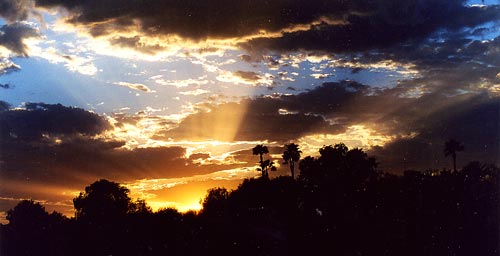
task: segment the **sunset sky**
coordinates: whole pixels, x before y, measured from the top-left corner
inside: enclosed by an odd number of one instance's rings
[[[404,168],[421,170],[451,168],[451,160],[443,155],[443,143],[450,138],[462,141],[466,150],[458,154],[458,168],[473,160],[500,164],[500,1],[418,0],[289,0],[208,0],[186,1],[162,0],[95,0],[79,1],[57,0],[0,0],[0,213],[0,218],[21,199],[31,198],[43,202],[48,210],[56,210],[72,216],[72,198],[97,179],[104,178],[125,184],[130,190],[132,198],[144,198],[155,209],[172,206],[182,210],[197,209],[207,189],[214,187],[236,188],[242,179],[260,175],[256,170],[258,156],[252,155],[251,148],[258,144],[266,144],[279,170],[271,176],[290,174],[281,161],[282,145],[288,142],[298,143],[304,155],[316,155],[320,147],[341,142],[351,148],[360,147],[377,158],[381,172],[402,173]]]

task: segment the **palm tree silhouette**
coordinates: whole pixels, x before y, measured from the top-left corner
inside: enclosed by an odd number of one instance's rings
[[[252,149],[253,156],[254,155],[259,155],[260,159],[259,164],[260,164],[260,168],[258,170],[262,172],[262,177],[267,177],[267,169],[271,167],[269,161],[270,160],[263,161],[263,154],[265,154],[269,153],[267,146],[262,145],[264,144],[260,144],[256,146]]]
[[[265,154],[269,153],[267,146],[265,146],[261,144],[260,144],[256,146],[252,149],[252,150],[253,155],[259,155],[260,157],[260,161],[259,163],[263,164],[263,154]]]
[[[262,177],[267,178],[268,178],[268,170],[275,171],[276,171],[276,167],[274,166],[274,162],[270,160],[266,160],[260,163],[260,168],[257,169],[261,171],[262,171]]]
[[[297,144],[291,143],[289,144],[285,144],[285,149],[282,156],[285,162],[283,163],[291,165],[290,166],[290,167],[292,179],[294,179],[294,172],[295,162],[299,161],[300,159],[300,154],[303,152],[299,150],[299,146]]]
[[[455,172],[457,171],[456,164],[456,153],[464,150],[464,147],[461,142],[457,141],[454,139],[449,139],[449,140],[445,142],[444,152],[446,157],[451,155],[453,159],[453,167]]]

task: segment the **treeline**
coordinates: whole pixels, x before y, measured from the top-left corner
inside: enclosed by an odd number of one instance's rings
[[[1,255],[243,255],[440,255],[499,255],[499,167],[473,162],[458,171],[408,171],[398,176],[377,171],[375,160],[359,149],[348,149],[344,144],[322,147],[318,158],[307,157],[297,162],[300,173],[296,179],[286,176],[270,179],[266,173],[272,166],[263,160],[264,149],[254,150],[254,154],[259,155],[263,174],[260,178],[244,180],[234,192],[219,187],[209,190],[200,212],[179,213],[176,209],[163,209],[153,212],[144,201],[130,199],[128,189],[112,181],[100,180],[90,185],[74,200],[75,218],[67,218],[58,213],[47,213],[41,204],[31,201],[23,201],[7,213],[9,224],[1,226]],[[295,162],[292,154],[287,153],[288,163]]]

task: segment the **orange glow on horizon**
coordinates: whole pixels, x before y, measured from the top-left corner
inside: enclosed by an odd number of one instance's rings
[[[174,208],[181,212],[195,211],[196,212],[201,210],[202,206],[201,202],[204,196],[205,195],[200,195],[198,200],[196,200],[185,202],[177,202],[155,201],[146,201],[147,203],[152,209],[155,212],[161,209],[170,208]]]
[[[237,188],[243,179],[257,177],[261,174],[256,169],[256,167],[244,167],[242,168],[224,170],[202,175],[197,175],[179,178],[159,179],[146,179],[138,180],[132,183],[125,184],[126,187],[130,189],[132,198],[140,198],[146,200],[147,204],[155,211],[162,208],[176,208],[179,212],[184,212],[192,210],[197,211],[202,208],[201,203],[209,189],[216,187],[224,187],[229,190]]]

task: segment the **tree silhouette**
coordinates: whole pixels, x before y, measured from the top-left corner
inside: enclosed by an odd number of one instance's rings
[[[128,194],[129,190],[125,187],[117,183],[102,179],[86,187],[84,192],[80,192],[79,196],[73,199],[77,219],[84,219],[94,221],[105,221],[116,217],[123,216],[131,211],[133,212],[136,208]]]
[[[328,158],[337,158],[345,156],[346,154],[349,150],[347,146],[343,143],[337,143],[339,144],[324,146],[319,149],[319,154],[320,152],[321,157]]]
[[[128,213],[143,214],[148,214],[152,213],[152,211],[151,207],[147,205],[146,201],[143,199],[138,199],[133,203],[129,206],[129,208]]]
[[[55,255],[49,252],[52,243],[51,238],[52,233],[55,227],[64,222],[64,217],[58,213],[54,213],[50,214],[46,212],[44,207],[39,203],[32,200],[22,200],[12,209],[7,212],[6,220],[9,220],[7,238],[8,236],[7,243],[0,243],[0,247],[2,250],[0,254],[4,255]]]
[[[337,143],[339,144],[324,146],[319,149],[320,156],[318,160],[319,160],[321,166],[328,169],[332,169],[332,171],[346,171],[338,169],[344,169],[342,165],[345,165],[345,156],[349,150],[346,145],[342,143]]]
[[[252,150],[253,155],[259,155],[260,159],[260,162],[258,163],[262,163],[263,161],[263,154],[265,154],[269,153],[267,146],[265,146],[261,144],[255,146]]]
[[[351,169],[350,170],[351,174],[362,181],[374,175],[376,168],[378,164],[374,158],[368,156],[361,148],[355,148],[348,151],[345,155],[347,168]]]
[[[203,213],[210,216],[214,218],[222,217],[224,211],[227,206],[227,201],[229,197],[229,191],[225,188],[218,187],[214,188],[208,190],[205,198],[202,203],[203,207]]]
[[[449,140],[445,142],[444,152],[446,157],[451,155],[453,160],[453,168],[455,172],[457,171],[456,164],[456,153],[464,150],[464,147],[461,142],[457,141],[454,139],[449,139]]]
[[[290,144],[285,144],[285,149],[282,155],[285,164],[289,164],[291,172],[292,179],[294,179],[294,172],[295,162],[299,161],[302,151],[299,150],[299,146],[297,144],[293,143],[288,143]]]
[[[257,169],[262,172],[262,177],[268,178],[268,170],[275,171],[276,171],[276,167],[274,166],[274,162],[270,160],[266,160],[260,163],[260,168]]]
[[[11,226],[17,226],[28,229],[45,222],[49,215],[45,210],[45,208],[39,203],[32,200],[23,200],[14,207],[14,208],[8,211],[6,218],[9,222]]]
[[[269,160],[264,161],[263,158],[263,154],[265,154],[269,153],[268,147],[261,144],[260,144],[256,146],[252,149],[253,156],[254,155],[259,155],[260,159],[259,164],[260,168],[257,169],[262,172],[262,177],[268,177],[268,170],[270,169],[274,171],[275,169],[276,171],[276,167],[274,167],[274,162],[273,162]]]
[[[0,224],[0,256],[61,255],[85,256],[90,255],[213,255],[303,255],[307,254],[412,256],[427,255],[498,255],[499,213],[499,198],[500,169],[496,165],[473,162],[463,166],[460,172],[442,171],[406,171],[403,176],[376,171],[377,162],[360,148],[348,149],[343,143],[321,147],[318,158],[303,156],[299,163],[300,174],[296,180],[287,175],[270,179],[254,178],[246,179],[234,190],[229,191],[222,187],[210,189],[203,201],[203,208],[200,212],[180,213],[174,207],[153,212],[143,200],[130,201],[128,189],[116,183],[102,179],[90,185],[74,200],[77,216],[69,219],[58,213],[48,214],[42,205],[30,200],[23,201],[7,213],[8,225]],[[292,165],[300,155],[299,146],[287,144],[285,148],[287,162]],[[263,159],[261,168],[272,168],[272,161]]]

